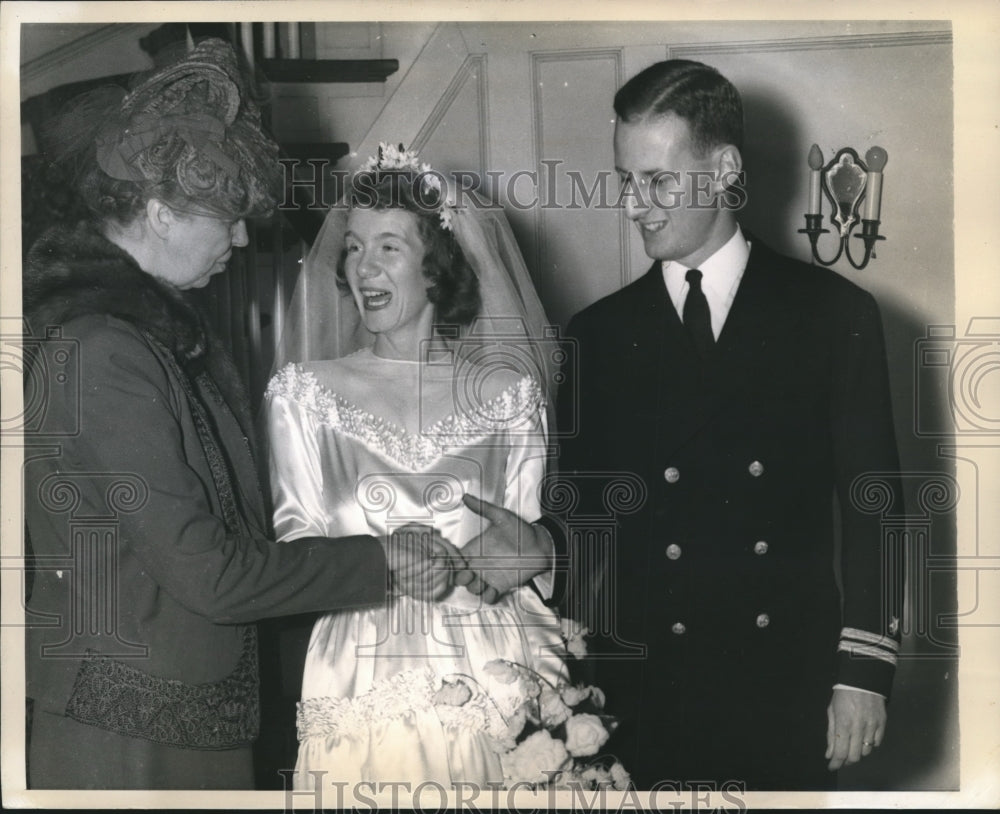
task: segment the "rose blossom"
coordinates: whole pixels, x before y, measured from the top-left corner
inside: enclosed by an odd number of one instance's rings
[[[539,702],[541,719],[544,726],[549,727],[557,726],[562,723],[572,714],[570,709],[564,702],[558,691],[546,686],[541,692]]]
[[[560,691],[562,699],[568,706],[575,707],[590,698],[594,706],[599,710],[603,710],[605,703],[605,694],[599,687],[593,686],[588,686],[578,685],[575,687],[563,687]]]
[[[433,699],[433,703],[442,705],[453,706],[462,706],[470,700],[472,696],[472,691],[463,681],[452,681],[444,680],[442,686],[435,694]]]
[[[547,730],[540,730],[527,738],[512,751],[501,757],[505,777],[514,783],[521,782],[535,784],[542,784],[548,782],[550,776],[544,772],[560,771],[569,760],[569,756],[563,742],[553,738]]]
[[[484,672],[491,676],[503,684],[510,684],[517,680],[519,676],[518,669],[511,663],[502,659],[496,659],[487,663],[484,667]]]
[[[594,755],[607,740],[609,735],[599,718],[595,715],[585,713],[573,715],[566,723],[566,747],[571,755],[578,757]]]
[[[611,779],[616,790],[626,790],[631,782],[630,774],[626,771],[623,765],[619,762],[615,762],[611,767],[610,771]]]
[[[603,767],[599,765],[592,765],[583,770],[579,777],[591,788],[594,789],[606,788],[611,785],[611,779],[608,771]]]
[[[561,689],[561,696],[564,702],[570,707],[574,707],[589,697],[589,691],[585,688],[581,686],[574,687],[568,686]]]

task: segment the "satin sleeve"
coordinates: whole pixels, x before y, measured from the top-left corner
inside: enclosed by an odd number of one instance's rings
[[[321,462],[318,419],[313,413],[285,395],[271,393],[265,402],[266,422],[270,450],[269,473],[274,513],[273,520],[276,537],[283,542],[311,536],[330,536],[332,523],[324,505],[324,470]]]
[[[525,521],[534,523],[541,517],[540,490],[547,469],[547,423],[544,402],[540,402],[527,419],[509,432],[510,448],[507,461],[504,507],[515,513]],[[545,600],[551,599],[554,585],[554,565],[548,571],[535,577],[533,581]],[[549,553],[554,563],[554,545]],[[551,535],[547,535],[551,545]]]

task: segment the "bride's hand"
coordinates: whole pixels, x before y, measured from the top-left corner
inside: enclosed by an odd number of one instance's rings
[[[551,567],[553,547],[551,539],[545,529],[523,521],[516,513],[466,494],[462,497],[466,506],[487,520],[489,524],[481,534],[468,542],[461,550],[469,566],[459,570],[454,579],[456,584],[463,585],[471,592],[482,596],[485,602],[492,604],[501,596],[525,583]]]
[[[453,575],[457,569],[466,567],[464,559],[459,551],[432,527],[415,524],[409,524],[394,531],[389,537],[382,540],[386,555],[394,591],[427,600],[436,600],[444,596],[451,588]]]

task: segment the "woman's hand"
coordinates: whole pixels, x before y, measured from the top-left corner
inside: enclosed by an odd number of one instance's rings
[[[446,595],[452,586],[455,572],[466,567],[465,561],[458,549],[445,539],[432,527],[416,524],[409,524],[393,531],[389,537],[382,539],[388,563],[392,589],[398,593],[404,593],[423,600],[437,600]]]

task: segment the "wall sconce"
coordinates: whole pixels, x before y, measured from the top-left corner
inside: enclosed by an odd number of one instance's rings
[[[797,231],[808,235],[814,260],[825,266],[831,266],[844,254],[855,269],[863,269],[875,255],[874,250],[877,241],[886,239],[878,234],[881,195],[882,175],[888,156],[883,148],[874,146],[868,150],[865,156],[867,163],[863,163],[852,148],[841,148],[831,161],[824,166],[822,153],[817,145],[813,143],[807,159],[810,167],[809,206],[806,215],[806,228]],[[833,208],[830,219],[839,228],[840,242],[838,251],[832,259],[826,260],[819,255],[817,244],[820,235],[831,231],[822,227],[822,213],[821,190],[825,193]],[[860,218],[862,234],[854,236],[864,241],[864,258],[860,263],[856,262],[850,250],[849,238],[859,219],[858,209],[863,199],[864,207]]]

